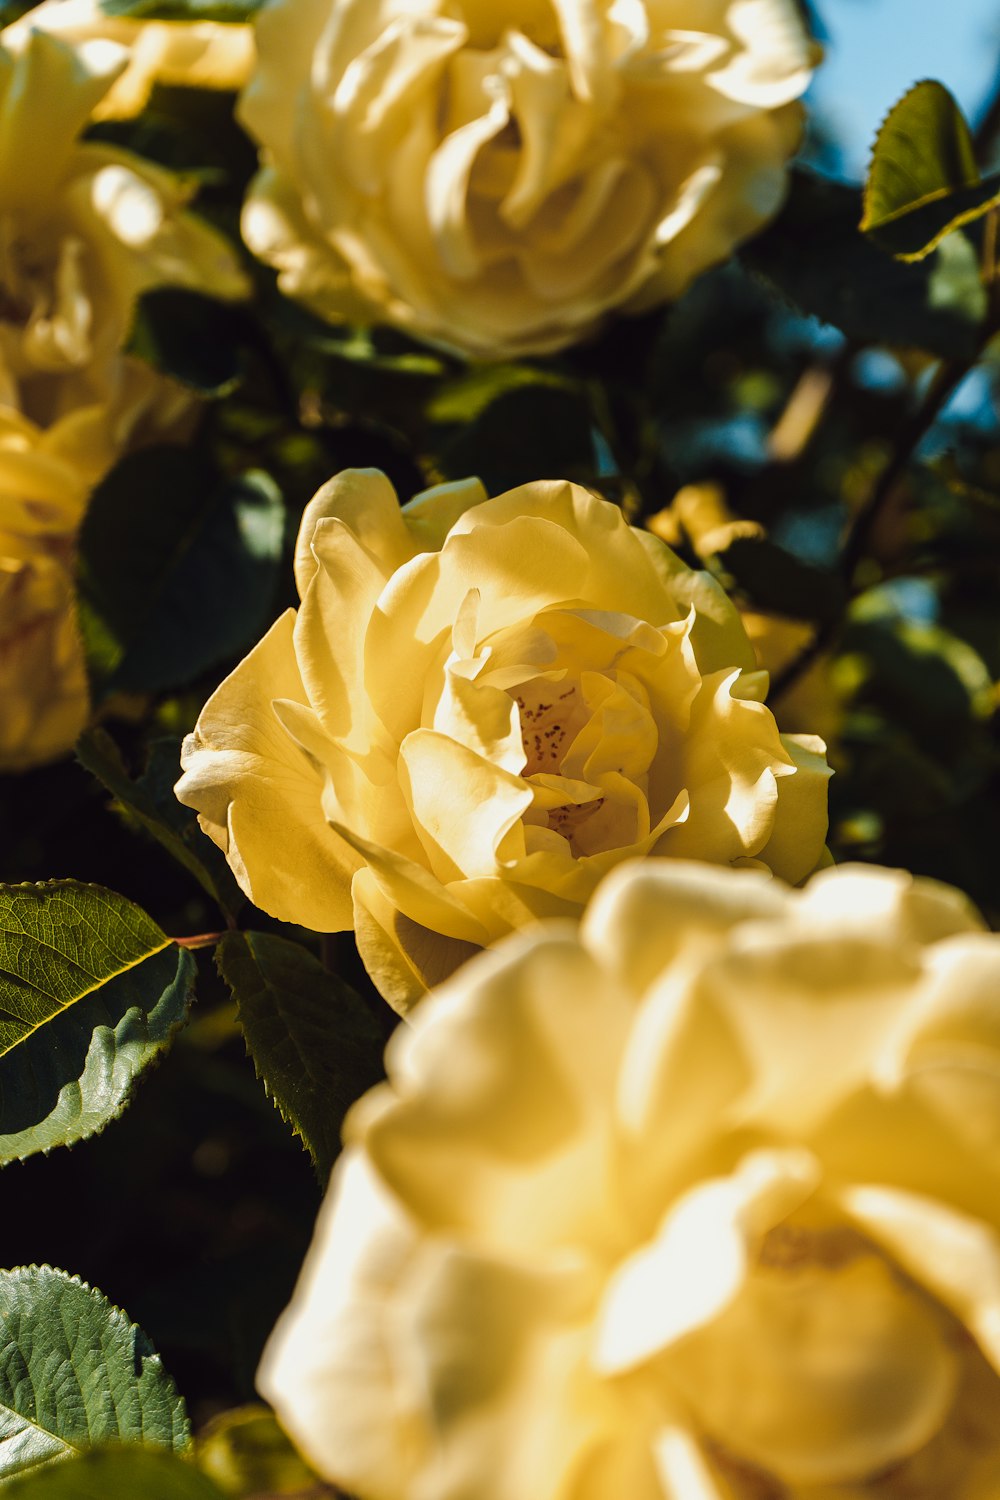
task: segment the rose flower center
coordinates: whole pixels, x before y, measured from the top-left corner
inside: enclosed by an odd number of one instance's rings
[[[670,1374],[724,1463],[746,1464],[786,1485],[836,1485],[873,1478],[905,1461],[934,1438],[947,1420],[961,1374],[961,1358],[951,1320],[849,1227],[781,1226],[765,1237],[755,1265],[739,1293],[721,1315],[685,1338],[668,1356]]]

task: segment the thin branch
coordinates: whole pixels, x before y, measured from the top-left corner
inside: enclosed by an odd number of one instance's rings
[[[864,555],[875,525],[906,471],[919,444],[952,394],[974,365],[978,356],[978,352],[970,359],[940,364],[922,403],[902,425],[887,463],[880,473],[869,495],[852,520],[840,554],[839,569],[846,587],[847,597],[851,597],[855,572]],[[820,626],[811,642],[774,679],[769,696],[771,704],[788,691],[832,644],[841,630],[842,616]]]

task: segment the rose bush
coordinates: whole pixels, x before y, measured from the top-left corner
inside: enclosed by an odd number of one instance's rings
[[[626,5],[604,0],[395,0],[375,6],[368,0],[274,0],[256,20],[258,64],[240,103],[243,122],[264,148],[265,163],[246,201],[242,225],[249,248],[278,269],[281,288],[331,321],[390,322],[437,343],[487,359],[555,349],[589,333],[610,309],[637,311],[678,295],[695,275],[724,258],[778,209],[784,193],[785,166],[800,137],[800,97],[816,59],[793,0],[632,0]]]
[[[387,1050],[388,1077],[348,1115],[341,1158],[297,1290],[266,1351],[257,1382],[311,1463],[362,1500],[824,1500],[989,1500],[1000,1485],[1000,948],[959,892],[897,872],[848,865],[818,874],[804,890],[703,865],[642,861],[609,875],[579,931],[556,924],[518,935],[465,967],[398,1029]]]
[[[531,483],[490,500],[475,480],[432,488],[400,510],[392,485],[377,471],[346,471],[323,487],[304,512],[295,558],[301,609],[287,612],[209,701],[183,748],[179,799],[194,808],[253,902],[276,917],[325,932],[355,926],[361,955],[381,992],[401,1009],[477,947],[537,917],[577,914],[604,872],[632,854],[690,856],[725,864],[759,863],[794,882],[810,874],[824,852],[827,774],[821,740],[780,734],[762,698],[767,686],[733,605],[708,575],[691,570],[657,538],[629,526],[618,508],[569,482]]]
[[[103,39],[72,46],[30,26],[15,37],[15,46],[0,45],[0,111],[5,124],[0,140],[0,401],[44,425],[82,406],[114,398],[121,379],[121,350],[130,333],[138,295],[156,286],[181,286],[224,297],[243,296],[248,285],[225,238],[186,209],[192,186],[180,177],[115,146],[78,139],[96,107],[128,64],[127,50]]]
[[[248,25],[209,21],[137,20],[129,16],[104,14],[97,0],[45,0],[5,30],[0,40],[9,47],[20,47],[30,30],[43,30],[75,45],[97,39],[109,40],[128,49],[128,65],[93,109],[95,120],[132,117],[145,107],[154,84],[219,89],[238,89],[247,81],[254,59],[252,30]]]

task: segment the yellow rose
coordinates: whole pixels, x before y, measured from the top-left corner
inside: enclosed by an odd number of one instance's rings
[[[11,409],[0,408],[0,735],[0,771],[19,770],[67,751],[83,728],[89,703],[82,647],[75,621],[73,582],[73,541],[92,484],[108,461],[107,426],[91,412],[60,422],[44,433]]]
[[[244,24],[226,24],[209,21],[148,21],[104,14],[97,0],[45,0],[4,31],[0,40],[9,47],[21,46],[30,30],[43,30],[75,45],[95,39],[107,39],[128,49],[127,67],[95,107],[92,115],[97,120],[133,117],[145,107],[154,84],[233,90],[241,88],[250,74],[254,56],[252,27]]]
[[[66,548],[47,549],[45,543],[0,533],[0,771],[17,771],[49,760],[69,750],[85,725],[89,700],[82,646],[76,624],[71,559]]]
[[[93,111],[127,63],[128,52],[108,41],[93,41],[74,48],[52,36],[29,28],[12,49],[0,45],[0,320],[0,400],[42,423],[90,401],[105,400],[118,379],[119,351],[129,334],[138,296],[145,290],[164,285],[184,286],[224,297],[242,296],[248,286],[224,237],[185,209],[192,188],[174,174],[115,147],[77,139]]]
[[[678,295],[697,274],[725,257],[778,209],[785,190],[785,166],[800,137],[802,95],[817,57],[792,0],[412,0],[273,1],[256,18],[258,66],[241,100],[240,117],[265,150],[265,164],[244,206],[243,232],[250,249],[279,270],[279,286],[330,321],[383,321],[476,357],[497,358],[556,349],[591,332],[611,309],[638,311]]]
[[[322,931],[355,927],[361,955],[381,992],[401,1009],[476,948],[538,917],[578,914],[604,872],[631,855],[689,856],[726,864],[759,863],[794,882],[808,875],[821,857],[826,829],[826,767],[821,740],[781,735],[761,699],[767,687],[734,607],[708,575],[688,569],[661,541],[628,525],[617,507],[568,482],[534,483],[489,500],[477,480],[435,487],[400,509],[392,486],[378,471],[346,471],[323,487],[304,512],[295,561],[301,609],[288,611],[210,700],[183,748],[178,798],[195,809],[252,901],[274,916]]]
[[[85,725],[89,704],[82,644],[76,622],[74,579],[76,538],[92,488],[128,444],[180,433],[192,407],[190,395],[136,360],[122,359],[117,367],[113,402],[76,409],[42,429],[14,408],[0,406],[0,760],[0,771],[20,770],[68,751]]]
[[[801,892],[760,875],[648,860],[609,875],[579,931],[559,924],[520,934],[465,967],[394,1034],[387,1053],[388,1078],[348,1114],[346,1144],[297,1289],[265,1352],[257,1383],[311,1463],[361,1500],[946,1500],[994,1500],[1000,1487],[1000,948],[959,892],[897,872],[857,866],[822,872]]]

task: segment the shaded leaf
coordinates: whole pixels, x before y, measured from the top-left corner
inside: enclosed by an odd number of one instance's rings
[[[130,343],[130,351],[145,359],[156,368],[206,397],[219,397],[231,393],[240,383],[243,373],[242,351],[244,320],[239,310],[196,292],[177,288],[158,288],[145,293],[138,306]]]
[[[102,691],[155,692],[186,683],[210,667],[245,650],[268,625],[283,541],[284,511],[280,493],[266,474],[251,473],[223,482],[191,453],[176,447],[146,448],[123,459],[94,491],[81,534],[80,614],[93,674]]]
[[[840,618],[844,602],[844,584],[837,574],[810,564],[766,538],[735,537],[713,560],[713,566],[726,572],[728,582],[746,594],[752,603],[791,618],[822,623],[832,622]]]
[[[189,1424],[183,1401],[146,1336],[100,1293],[75,1277],[46,1266],[31,1266],[0,1273],[0,1474],[4,1479],[101,1443],[125,1441],[182,1451],[190,1444]]]
[[[1000,174],[981,182],[970,129],[951,93],[941,84],[930,79],[915,84],[893,107],[878,133],[865,186],[861,227],[884,249],[904,261],[923,259],[949,233],[984,214],[1000,200]]]
[[[791,173],[791,190],[784,209],[770,227],[740,252],[744,263],[799,309],[839,328],[846,336],[865,344],[882,343],[899,347],[916,347],[945,359],[973,358],[979,348],[988,305],[974,248],[960,231],[944,240],[934,255],[916,264],[904,263],[884,254],[858,227],[858,195],[855,190],[805,171]]]
[[[235,998],[248,1049],[260,1078],[284,1118],[302,1140],[324,1182],[340,1147],[340,1125],[348,1107],[382,1075],[383,1034],[361,998],[299,945],[278,936],[253,932],[227,932],[216,950],[219,969]]]
[[[167,737],[151,742],[147,767],[142,776],[133,780],[127,771],[116,743],[104,729],[94,726],[82,736],[75,747],[76,759],[110,791],[122,808],[176,860],[226,912],[235,915],[246,902],[221,852],[201,834],[195,816],[178,802],[172,790],[181,773],[178,741]]]
[[[105,15],[146,20],[154,19],[180,21],[211,20],[226,23],[249,22],[267,0],[99,0],[99,8]]]
[[[60,1463],[14,1479],[4,1486],[4,1495],[11,1500],[221,1500],[223,1492],[188,1460],[166,1451],[135,1445],[92,1449]]]
[[[154,1061],[186,1017],[194,979],[193,955],[177,947],[139,907],[110,891],[70,881],[52,881],[36,886],[0,886],[0,1164],[83,1139],[100,1131],[126,1107],[140,1074]]]
[[[479,476],[492,496],[526,482],[555,477],[588,481],[593,477],[596,461],[591,414],[583,393],[551,381],[509,386],[484,406],[474,420],[458,424],[455,436],[443,446],[438,462],[447,478]]]

